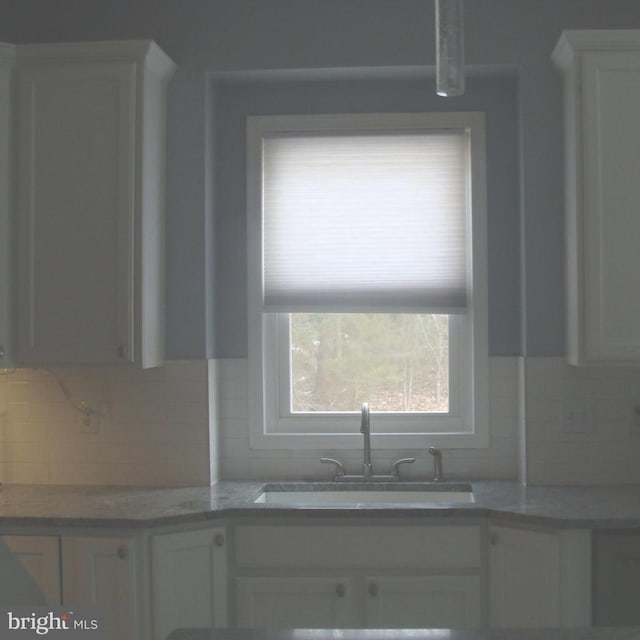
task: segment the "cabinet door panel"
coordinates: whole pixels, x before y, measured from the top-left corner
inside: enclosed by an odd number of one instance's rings
[[[238,566],[250,567],[325,568],[362,567],[370,570],[388,568],[394,570],[404,568],[412,570],[417,568],[434,569],[462,569],[480,567],[480,530],[476,525],[444,526],[400,526],[396,525],[362,526],[315,525],[298,525],[262,525],[241,526],[236,529],[236,554]]]
[[[601,626],[636,626],[640,624],[640,609],[638,605],[638,594],[640,590],[640,536],[636,534],[612,534],[602,533],[597,536],[595,544],[594,607],[594,624]]]
[[[492,527],[490,533],[491,541],[489,563],[490,585],[490,626],[495,627],[541,627],[561,625],[560,606],[560,556],[558,535],[550,532],[530,531],[497,527]]]
[[[63,575],[63,605],[70,606],[81,604],[94,605],[98,607],[103,616],[106,640],[137,640],[139,633],[137,616],[138,606],[135,547],[134,542],[127,538],[107,538],[71,537],[62,539]]]
[[[583,134],[585,197],[584,204],[585,272],[585,310],[587,358],[598,360],[640,360],[640,307],[637,294],[637,275],[640,265],[637,240],[640,236],[640,218],[637,214],[637,204],[640,199],[640,182],[637,178],[637,168],[640,164],[640,132],[637,126],[637,118],[640,111],[640,51],[623,53],[601,52],[585,54],[583,68],[583,101],[584,117]]]
[[[254,628],[337,628],[353,626],[352,615],[352,588],[347,579],[338,577],[325,578],[311,577],[249,577],[237,579],[236,598],[237,619],[236,623],[238,627]]]
[[[48,63],[42,67],[20,71],[19,186],[19,221],[21,286],[19,299],[20,357],[21,362],[107,363],[122,361],[122,356],[130,356],[133,292],[132,261],[135,128],[135,63]]]
[[[365,578],[365,627],[370,628],[461,628],[478,627],[482,625],[482,614],[480,580],[478,576],[378,576]]]
[[[152,541],[152,578],[154,639],[164,640],[172,630],[182,627],[227,627],[227,614],[226,547],[224,529],[216,529],[155,536]]]
[[[61,596],[59,538],[52,536],[3,536],[0,540],[0,602],[4,605],[61,605]]]

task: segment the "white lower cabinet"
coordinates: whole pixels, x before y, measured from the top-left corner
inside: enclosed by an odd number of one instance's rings
[[[237,579],[236,588],[237,615],[236,626],[243,628],[347,628],[352,627],[375,628],[468,628],[481,626],[483,620],[480,593],[480,578],[476,576],[404,576],[390,575],[356,578],[352,574],[348,576],[245,577]]]
[[[402,525],[367,523],[360,525],[326,525],[318,523],[305,525],[249,525],[237,527],[235,539],[235,572],[236,626],[254,628],[318,627],[325,628],[355,627],[378,628],[478,627],[485,625],[486,617],[481,585],[481,528],[475,525],[444,526]]]
[[[452,525],[408,520],[403,524],[390,524],[389,519],[364,518],[356,523],[317,518],[307,521],[274,518],[268,521],[242,519],[208,528],[133,533],[129,535],[53,535],[49,536],[9,535],[0,538],[0,602],[18,605],[94,605],[99,607],[105,630],[105,640],[165,640],[174,629],[194,627],[287,628],[378,628],[587,627],[591,625],[591,532],[587,530],[558,530],[467,522]],[[622,607],[635,620],[635,587],[639,585],[638,536],[630,536],[597,537],[595,578],[598,622],[616,620]]]
[[[354,587],[348,578],[339,576],[324,577],[312,576],[295,576],[283,577],[271,576],[269,577],[248,577],[238,578],[236,582],[236,626],[242,628],[346,628],[354,626]]]
[[[483,620],[481,598],[481,584],[479,576],[439,576],[378,576],[365,578],[364,607],[364,626],[368,628],[470,628],[482,626]]]
[[[226,534],[223,528],[208,529],[156,535],[151,538],[151,571],[153,636],[154,640],[164,640],[172,630],[177,628],[196,627],[227,627],[227,553]]]
[[[237,613],[236,624],[242,628],[426,628],[430,627],[459,628],[477,627],[482,625],[482,610],[480,598],[480,579],[476,576],[383,576],[357,578],[344,576],[246,577],[237,579],[236,588]],[[357,613],[362,604],[362,616]]]
[[[534,530],[501,526],[491,526],[489,532],[489,549],[490,627],[530,628],[574,626],[590,626],[591,596],[591,554],[590,533],[586,531],[556,531]]]
[[[640,590],[640,534],[636,531],[616,531],[614,532],[599,532],[594,537],[594,624],[598,626],[640,626],[640,608],[638,604],[638,594]]]
[[[59,540],[58,536],[21,536],[0,536],[0,602],[4,605],[48,605],[54,606],[62,604]]]
[[[140,579],[140,569],[137,561],[136,542],[134,538],[55,536],[8,535],[0,537],[0,602],[4,605],[46,605],[72,607],[78,605],[93,605],[97,607],[105,631],[104,640],[137,640],[143,637],[142,602],[145,590]]]
[[[83,605],[93,605],[99,608],[105,631],[105,640],[137,640],[143,637],[142,603],[144,596],[144,589],[140,576],[135,539],[127,537],[90,537],[62,537],[61,543],[62,553],[63,600],[64,606]]]

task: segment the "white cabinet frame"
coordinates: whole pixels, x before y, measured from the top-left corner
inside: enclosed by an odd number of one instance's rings
[[[11,243],[13,203],[14,203],[13,184],[14,171],[13,164],[13,133],[12,120],[13,80],[15,60],[15,46],[0,43],[0,368],[11,366],[12,360],[12,292],[11,288],[12,276],[12,262]]]
[[[226,530],[220,527],[191,531],[185,531],[155,535],[151,539],[151,579],[153,634],[154,640],[164,640],[170,632],[177,628],[186,627],[225,628],[228,624],[227,611],[227,549]]]
[[[67,606],[83,604],[99,606],[104,616],[105,634],[106,640],[136,640],[142,636],[144,627],[143,613],[144,588],[142,584],[136,539],[127,537],[63,536],[61,542],[62,552],[63,604]]]
[[[19,246],[17,360],[22,365],[81,364],[132,364],[146,367],[162,365],[164,350],[164,276],[165,90],[175,65],[152,41],[26,45],[17,47],[18,151],[17,233]]]
[[[498,628],[582,627],[591,625],[591,535],[589,530],[551,530],[492,525],[489,528],[489,558],[490,626]]]
[[[638,202],[640,198],[640,184],[636,170],[640,162],[640,133],[637,122],[640,105],[640,30],[602,31],[568,31],[563,33],[553,53],[553,59],[564,75],[564,89],[567,292],[567,347],[569,363],[576,365],[640,365],[640,298],[638,294],[637,275],[640,269]]]
[[[265,625],[386,628],[402,626],[422,628],[431,626],[484,627],[487,616],[483,590],[485,566],[482,549],[482,526],[469,522],[428,524],[407,520],[398,525],[381,518],[377,520],[332,524],[326,521],[237,524],[234,537],[235,625],[259,627]]]
[[[60,554],[60,542],[58,536],[8,535],[0,537],[0,602],[4,605],[41,605],[60,606],[62,601]]]

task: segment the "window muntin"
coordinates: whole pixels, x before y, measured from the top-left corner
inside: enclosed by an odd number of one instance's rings
[[[353,413],[331,412],[302,413],[291,410],[289,311],[382,311],[380,301],[344,304],[351,296],[330,296],[318,304],[313,295],[306,298],[307,302],[265,303],[264,266],[264,197],[263,182],[268,174],[264,167],[264,142],[278,136],[336,134],[347,137],[354,132],[375,136],[399,130],[410,135],[417,132],[440,133],[465,131],[466,140],[464,189],[465,308],[449,316],[450,332],[450,405],[448,413],[376,413],[372,425],[378,448],[402,448],[425,447],[421,435],[428,434],[430,444],[453,447],[488,446],[486,351],[486,228],[484,205],[484,147],[482,115],[465,114],[397,114],[362,116],[283,116],[250,118],[248,134],[249,266],[250,341],[249,345],[251,446],[259,448],[360,448],[361,440]],[[443,304],[431,304],[436,308],[416,309],[405,291],[391,300],[390,308],[397,312],[433,311],[450,314],[452,309]],[[473,224],[470,214],[473,200]],[[339,247],[334,253],[343,253]]]

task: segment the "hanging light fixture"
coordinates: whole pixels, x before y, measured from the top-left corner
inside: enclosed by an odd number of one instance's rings
[[[446,97],[450,97],[462,95],[465,89],[464,68],[463,0],[435,0],[436,22],[436,72],[437,94]]]

